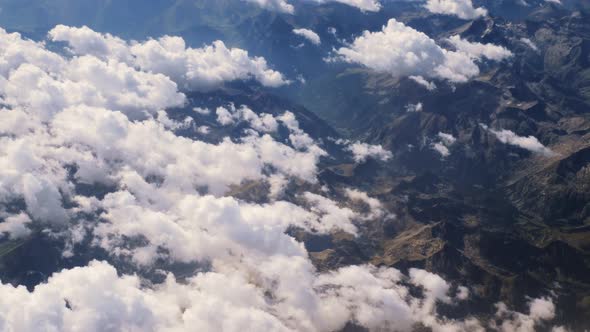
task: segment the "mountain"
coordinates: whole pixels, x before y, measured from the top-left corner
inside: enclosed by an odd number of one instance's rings
[[[396,79],[364,69],[346,70],[311,83],[302,94],[308,105],[353,136],[384,146],[395,153],[388,166],[367,164],[354,170],[354,175],[346,179],[332,178],[341,183],[355,183],[388,204],[398,217],[395,223],[376,226],[370,230],[365,242],[352,244],[349,240],[335,242],[334,246],[314,254],[321,267],[330,268],[346,263],[353,247],[368,261],[403,268],[419,266],[477,286],[477,298],[471,305],[491,311],[490,303],[501,300],[523,306],[523,294],[541,294],[543,290],[559,284],[561,314],[565,321],[576,322],[575,330],[589,325],[590,227],[590,115],[589,75],[590,55],[590,15],[584,11],[569,11],[553,5],[546,5],[531,12],[522,21],[514,22],[499,17],[480,19],[438,34],[441,39],[459,32],[461,37],[505,46],[515,53],[512,59],[499,64],[483,63],[480,75],[470,82],[458,85],[439,83],[436,90],[428,91],[410,79]],[[533,136],[555,153],[550,156],[543,156],[500,141],[482,125],[513,131],[520,137]],[[457,139],[449,147],[451,155],[443,157],[433,147],[442,131]],[[420,111],[408,111],[408,106],[420,103]],[[537,50],[523,43],[523,38],[531,39]]]

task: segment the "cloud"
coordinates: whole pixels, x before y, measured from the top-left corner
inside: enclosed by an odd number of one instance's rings
[[[456,296],[456,298],[463,301],[468,299],[470,294],[470,292],[468,288],[464,286],[459,286],[458,289]]]
[[[382,204],[378,199],[371,197],[366,193],[356,189],[346,188],[344,192],[348,199],[354,202],[360,202],[366,205],[367,208],[363,217],[364,219],[369,220],[385,217],[393,218],[395,215],[387,215],[387,212]]]
[[[494,322],[492,326],[497,330],[503,332],[510,332],[514,331],[531,332],[536,331],[539,324],[552,320],[555,316],[555,306],[551,298],[539,298],[533,299],[529,302],[529,315],[509,310],[505,304],[501,302],[496,305],[496,317],[500,320],[499,324]],[[555,327],[556,331],[561,327]]]
[[[316,276],[313,271],[304,269],[301,260],[289,261],[277,256],[270,267],[266,261],[260,264],[264,273],[260,275],[248,275],[246,271],[237,270],[232,273],[201,272],[180,283],[170,274],[165,275],[166,279],[162,284],[146,287],[138,276],[120,275],[109,263],[94,261],[87,266],[58,272],[31,292],[22,287],[15,287],[9,284],[0,284],[0,326],[5,330],[35,331],[40,328],[63,331],[95,331],[107,329],[122,330],[177,331],[208,330],[238,331],[267,329],[274,331],[330,331],[342,329],[348,320],[371,330],[387,330],[410,331],[415,324],[420,323],[434,331],[485,331],[475,319],[460,321],[436,318],[434,311],[437,301],[447,301],[448,284],[437,276],[422,270],[412,269],[409,278],[396,269],[367,265],[346,267]],[[540,298],[532,301],[529,315],[509,311],[503,303],[498,305],[498,315],[508,320],[496,328],[501,331],[534,331],[535,324],[544,322],[554,316],[551,300]],[[420,299],[411,295],[408,287],[403,285],[405,278],[424,291],[424,298]],[[543,307],[544,315],[538,316],[538,307]],[[266,292],[271,292],[280,298],[270,298]],[[23,316],[36,319],[22,319]]]
[[[470,20],[485,16],[487,15],[487,10],[484,8],[474,8],[471,0],[428,0],[424,8],[428,9],[432,13],[438,14],[453,15],[466,20]]]
[[[4,220],[0,225],[0,233],[8,234],[11,239],[18,239],[26,237],[31,234],[31,230],[27,226],[31,223],[30,217],[24,213],[20,213],[16,215],[10,215],[3,218]]]
[[[216,110],[217,120],[220,124],[225,126],[233,124],[237,122],[247,122],[251,128],[259,132],[264,132],[269,133],[276,132],[278,128],[278,122],[272,115],[263,113],[259,115],[243,104],[240,108],[236,108],[232,103],[227,107],[218,107]]]
[[[391,18],[381,31],[375,32],[365,31],[361,36],[357,37],[349,47],[344,47],[337,50],[337,54],[341,56],[344,61],[361,64],[380,72],[388,72],[395,76],[423,75],[430,76],[437,66],[444,61],[444,52],[434,41],[424,34],[404,25],[404,24]]]
[[[364,163],[367,159],[372,158],[383,161],[387,161],[393,157],[393,154],[389,151],[385,150],[381,145],[373,145],[359,142],[355,142],[348,145],[345,149],[346,150],[351,152],[356,163]]]
[[[425,34],[403,24],[391,18],[381,31],[373,32],[365,31],[349,45],[336,50],[336,58],[343,61],[362,65],[378,72],[387,73],[395,77],[409,77],[430,90],[437,87],[424,78],[432,78],[444,79],[454,82],[464,82],[475,76],[479,75],[480,71],[475,61],[483,58],[498,61],[511,56],[511,52],[502,47],[490,44],[472,43],[461,39],[456,35],[447,40],[456,47],[456,51],[450,51],[442,48],[432,39]]]
[[[314,2],[320,4],[332,2],[340,3],[357,8],[364,12],[376,12],[381,9],[381,5],[379,0],[309,0],[310,2]],[[246,0],[246,1],[254,3],[258,5],[263,8],[270,10],[288,14],[294,14],[295,10],[294,6],[286,0]]]
[[[418,104],[407,104],[405,107],[406,111],[409,112],[422,112],[423,110],[423,104],[420,102],[416,103]]]
[[[309,0],[310,2],[314,2],[320,4],[326,3],[333,2],[344,4],[353,7],[357,8],[364,12],[377,12],[382,9],[379,0]],[[295,14],[295,7],[286,0],[246,0],[246,1],[254,3],[258,5],[263,8],[274,11],[287,14]]]
[[[164,36],[156,40],[152,39],[142,42],[135,42],[129,43],[108,34],[101,34],[93,31],[86,27],[78,28],[59,25],[49,32],[50,38],[54,41],[66,42],[74,53],[78,55],[92,55],[101,59],[110,59],[154,73],[164,74],[183,88],[197,90],[210,90],[228,81],[255,79],[265,86],[276,87],[289,83],[282,74],[269,68],[265,59],[261,57],[250,57],[247,51],[236,48],[227,48],[222,41],[216,41],[202,48],[187,48],[184,40],[180,37]]]
[[[448,157],[451,154],[449,148],[456,142],[456,138],[453,135],[441,132],[439,132],[437,136],[439,140],[438,141],[431,144],[432,149],[436,151],[444,158]]]
[[[538,52],[539,50],[537,46],[534,42],[527,38],[521,38],[520,41],[526,45],[533,50],[533,51]]]
[[[491,44],[473,43],[460,38],[457,34],[447,39],[458,51],[468,55],[469,56],[474,59],[486,58],[490,60],[499,61],[509,58],[513,55],[509,50],[501,46]]]
[[[301,28],[303,29],[293,29],[293,33],[295,34],[303,37],[312,43],[312,44],[317,45],[321,44],[321,40],[318,34],[311,30]]]
[[[424,77],[420,76],[409,76],[410,80],[411,79],[420,85],[421,85],[427,89],[427,90],[432,91],[436,89],[437,88],[435,83],[427,81]]]
[[[326,153],[318,148],[314,143],[313,139],[299,127],[299,123],[295,116],[292,112],[287,111],[276,119],[280,121],[290,130],[289,139],[292,145],[297,149],[302,150],[306,150],[310,151],[319,155],[325,155]]]
[[[170,274],[164,283],[151,289],[144,288],[137,276],[119,276],[115,268],[104,262],[93,261],[88,266],[59,272],[55,274],[44,284],[37,286],[33,292],[29,292],[23,287],[0,285],[3,296],[0,300],[0,323],[4,330],[34,331],[40,328],[59,331],[138,330],[161,331],[221,330],[226,331],[260,330],[285,331],[301,330],[322,331],[342,329],[346,320],[354,318],[364,326],[379,327],[384,320],[389,320],[391,324],[402,323],[401,327],[410,327],[416,317],[412,317],[414,308],[403,299],[408,289],[398,284],[402,276],[397,270],[362,266],[345,268],[316,279],[308,271],[289,277],[287,273],[273,290],[283,296],[280,301],[267,298],[263,290],[272,280],[259,279],[260,287],[250,283],[246,275],[240,272],[229,274],[212,272],[200,273],[189,279],[187,283],[179,283]],[[299,266],[299,261],[289,263],[279,260],[276,267],[291,272]],[[281,270],[268,271],[270,277]],[[343,287],[336,293],[334,286]],[[23,315],[35,320],[23,320]]]
[[[532,136],[525,137],[519,136],[515,133],[509,130],[502,129],[498,130],[491,129],[484,125],[481,126],[494,135],[500,142],[511,145],[519,147],[526,150],[546,156],[552,156],[556,154],[550,149],[544,146],[536,137]]]
[[[177,87],[175,83],[163,75],[154,75],[137,71],[123,63],[113,62],[104,62],[93,57],[83,56],[63,63],[63,68],[55,72],[46,72],[41,67],[28,63],[17,66],[6,76],[3,89],[6,93],[3,101],[9,106],[22,105],[36,112],[42,120],[46,120],[61,109],[82,103],[98,107],[106,107],[122,111],[135,118],[141,117],[146,113],[154,113],[158,110],[166,107],[181,106],[185,101],[185,97],[177,92]],[[22,54],[29,51],[23,49]],[[22,89],[23,85],[30,88]]]
[[[455,143],[457,139],[453,136],[453,135],[441,132],[440,133],[439,131],[438,136],[445,145],[451,145]]]
[[[432,149],[433,149],[439,153],[442,157],[447,157],[450,155],[450,151],[447,146],[440,142],[437,142],[432,144]]]
[[[344,207],[339,207],[336,201],[334,201],[322,196],[308,192],[305,192],[303,196],[306,201],[312,206],[312,210],[320,215],[322,224],[335,229],[341,229],[351,234],[357,234],[357,228],[350,221],[358,216],[351,209]]]
[[[167,129],[177,129],[190,123],[170,121],[161,109],[183,105],[186,99],[170,78],[120,62],[117,54],[103,53],[114,58],[105,58],[89,55],[67,58],[46,50],[43,44],[24,40],[17,34],[9,34],[1,30],[0,43],[7,46],[0,54],[2,70],[0,93],[8,109],[1,110],[0,179],[4,185],[0,193],[0,202],[7,203],[22,198],[33,221],[42,221],[54,224],[62,224],[70,218],[70,212],[63,209],[62,200],[75,196],[67,167],[74,166],[74,181],[91,184],[99,183],[111,186],[118,182],[121,172],[129,167],[144,177],[155,177],[164,179],[163,185],[177,184],[184,189],[204,187],[213,193],[221,194],[231,185],[247,180],[264,180],[274,172],[315,181],[316,164],[323,151],[311,142],[304,152],[279,143],[268,136],[249,135],[239,142],[233,142],[227,139],[216,145],[177,136]],[[273,131],[278,124],[276,120],[266,115],[259,116],[250,110],[243,108],[240,115],[254,127],[263,131]],[[245,168],[236,168],[237,163]]]
[[[329,2],[335,2],[345,4],[359,9],[364,12],[377,12],[381,10],[381,5],[379,0],[314,0],[320,3]]]
[[[285,0],[246,0],[246,1],[254,3],[258,5],[263,8],[273,11],[275,11],[289,14],[293,14],[295,10],[294,7]]]

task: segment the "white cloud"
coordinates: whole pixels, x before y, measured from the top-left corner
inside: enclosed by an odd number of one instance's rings
[[[201,134],[205,135],[210,133],[210,127],[206,126],[200,126],[196,128],[196,131]]]
[[[474,8],[471,0],[428,0],[425,6],[431,13],[439,14],[452,15],[456,16],[462,19],[470,20],[485,16],[487,15],[487,10],[484,8]]]
[[[269,133],[276,132],[278,128],[278,122],[272,115],[263,113],[259,115],[244,105],[237,109],[232,103],[226,107],[218,107],[216,110],[217,122],[225,126],[240,122],[247,122],[251,128],[259,132],[264,132]]]
[[[381,9],[381,5],[379,0],[310,0],[310,2],[314,2],[320,4],[332,2],[340,3],[357,8],[364,12],[376,12]],[[290,14],[294,14],[295,10],[294,6],[286,0],[245,0],[257,4],[260,6],[269,10]]]
[[[455,82],[465,82],[470,78],[479,74],[479,68],[474,62],[474,56],[460,51],[455,52],[446,50],[437,45],[434,41],[425,34],[403,24],[391,18],[381,31],[373,32],[366,31],[348,46],[336,50],[339,59],[351,63],[357,63],[379,72],[388,73],[396,77],[410,76],[414,80],[430,89],[435,88],[423,78],[425,77],[445,79]]]
[[[456,296],[456,298],[462,301],[466,300],[469,298],[470,292],[468,288],[464,286],[459,286],[458,289]]]
[[[49,35],[53,41],[60,41],[68,43],[74,53],[78,55],[92,55],[104,59],[113,59],[131,66],[137,66],[143,70],[166,75],[183,88],[201,90],[210,90],[227,81],[255,79],[265,86],[276,87],[289,83],[284,79],[282,74],[269,68],[265,59],[261,57],[250,57],[247,51],[236,48],[228,49],[222,41],[216,41],[209,45],[199,49],[187,48],[184,40],[179,37],[165,36],[156,40],[152,39],[142,42],[129,43],[108,34],[101,34],[93,31],[86,27],[78,28],[59,25],[50,31]]]
[[[344,192],[345,194],[350,200],[363,203],[369,208],[365,212],[363,218],[368,220],[380,218],[385,217],[393,218],[395,215],[387,215],[387,212],[380,201],[378,199],[370,197],[367,193],[354,189],[347,188]]]
[[[202,115],[209,115],[211,112],[211,110],[207,108],[195,107],[193,109],[194,113],[195,112]]]
[[[435,83],[431,82],[428,81],[421,76],[409,76],[410,79],[423,86],[428,90],[431,91],[435,90],[437,88]]]
[[[427,299],[431,299],[431,303],[427,304],[430,306],[434,306],[434,301],[439,300],[445,302],[450,302],[450,299],[447,294],[451,286],[443,279],[437,275],[424,270],[416,269],[412,268],[409,272],[410,276],[410,280],[414,285],[421,286],[427,293]]]
[[[320,3],[331,2],[335,2],[345,4],[359,9],[364,12],[377,12],[381,10],[381,5],[379,0],[314,0]]]
[[[16,215],[12,215],[5,217],[3,222],[0,223],[0,234],[4,233],[8,234],[11,239],[16,239],[23,238],[32,233],[28,226],[31,222],[29,216],[24,213],[21,213]]]
[[[409,104],[405,106],[406,111],[409,112],[422,112],[423,110],[423,104],[420,102],[416,104]]]
[[[308,203],[312,206],[311,211],[313,211],[321,216],[321,223],[330,229],[341,229],[352,234],[357,234],[357,228],[352,223],[352,219],[357,217],[356,213],[350,209],[345,207],[339,207],[336,201],[334,201],[322,196],[308,192],[305,192],[303,196]]]
[[[380,72],[388,72],[395,76],[402,76],[417,75],[430,76],[437,66],[444,61],[444,52],[434,41],[424,34],[404,25],[394,19],[390,19],[382,31],[374,32],[365,31],[361,36],[357,37],[349,47],[340,48],[337,52],[345,61],[359,63]]]
[[[94,57],[84,56],[65,62],[63,68],[56,72],[46,72],[41,67],[31,64],[23,64],[13,69],[7,77],[3,89],[5,93],[4,101],[8,106],[22,105],[37,113],[45,121],[53,114],[66,107],[83,103],[87,105],[109,108],[122,111],[135,118],[143,117],[146,112],[154,113],[159,109],[182,105],[185,101],[184,95],[178,93],[176,84],[163,75],[155,75],[137,71],[123,63],[113,62],[104,62]],[[22,89],[25,85],[29,89]],[[29,52],[23,49],[23,53]]]
[[[9,33],[0,28],[0,56],[3,60],[0,64],[0,75],[6,78],[11,71],[24,64],[28,64],[36,66],[45,71],[59,71],[65,64],[65,60],[60,56],[45,49],[42,43],[39,43],[28,40],[22,39],[20,34],[16,33]]]
[[[282,115],[277,118],[280,121],[288,128],[290,132],[289,139],[291,143],[296,149],[313,151],[315,153],[319,155],[325,155],[326,153],[318,148],[314,143],[313,139],[299,127],[299,123],[292,112],[287,111]]]
[[[272,268],[265,266],[267,274],[256,276],[239,271],[232,273],[206,272],[197,274],[185,283],[178,282],[169,274],[165,282],[150,289],[144,288],[138,276],[119,276],[115,268],[106,263],[94,261],[87,266],[56,273],[44,284],[38,286],[30,293],[23,287],[14,287],[8,284],[0,286],[3,296],[0,300],[0,323],[4,330],[33,331],[40,329],[64,331],[132,330],[165,331],[220,330],[231,332],[249,330],[294,331],[331,331],[341,329],[349,319],[371,329],[390,328],[409,330],[413,324],[421,322],[437,331],[461,329],[466,324],[459,322],[438,320],[430,309],[409,297],[409,290],[400,284],[404,276],[398,270],[368,266],[352,266],[315,277],[312,271],[299,270],[301,261],[276,258]],[[273,292],[281,298],[273,299],[266,296],[265,291]],[[22,319],[23,315],[35,320]],[[282,279],[274,280],[279,274]]]
[[[511,332],[515,331],[524,332],[532,332],[536,331],[540,324],[544,322],[551,321],[555,316],[555,306],[551,298],[539,298],[529,301],[529,315],[509,310],[505,304],[500,302],[496,306],[497,310],[496,317],[500,319],[500,323],[496,326],[492,325],[497,330],[503,332]]]
[[[218,123],[224,126],[230,125],[235,123],[235,121],[234,117],[230,111],[227,108],[223,107],[219,107],[216,109],[217,121]]]
[[[509,58],[513,55],[509,50],[501,46],[491,44],[473,43],[462,39],[457,35],[453,35],[448,40],[458,51],[463,53],[474,59],[486,58],[490,60],[499,61]]]
[[[318,34],[311,30],[302,28],[300,29],[294,29],[293,32],[295,34],[303,37],[312,43],[312,44],[317,45],[321,44],[321,40]]]
[[[439,131],[438,136],[444,144],[448,146],[453,144],[456,142],[456,138],[453,135],[441,132],[440,133]]]
[[[499,141],[503,143],[520,147],[520,148],[528,150],[532,152],[547,156],[552,156],[556,154],[550,149],[544,146],[536,137],[532,136],[525,137],[519,136],[515,133],[509,130],[502,129],[498,130],[491,129],[484,125],[482,127],[487,130],[495,136]]]
[[[86,26],[78,28],[61,25],[58,25],[48,32],[48,36],[54,41],[67,42],[70,48],[70,52],[77,54],[91,54],[103,60],[113,58],[128,62],[132,62],[132,56],[128,44],[123,40],[110,34],[102,34],[94,31]]]
[[[263,8],[273,11],[276,11],[289,14],[293,14],[295,10],[293,6],[294,5],[289,4],[287,0],[244,0],[246,1],[254,3],[258,5]]]
[[[84,183],[101,183],[112,185],[118,181],[118,173],[129,166],[145,177],[155,176],[165,179],[164,185],[176,184],[185,189],[204,186],[214,193],[222,193],[231,185],[246,180],[265,180],[268,166],[286,176],[302,177],[315,182],[316,165],[321,149],[298,151],[274,141],[269,137],[247,137],[241,142],[232,142],[226,139],[217,146],[176,136],[166,128],[176,130],[191,123],[171,121],[161,109],[183,105],[186,97],[177,90],[176,84],[166,76],[140,70],[118,60],[116,54],[104,59],[90,55],[66,58],[46,50],[43,44],[22,40],[18,34],[9,34],[1,30],[0,43],[8,46],[0,52],[0,62],[3,66],[0,94],[8,108],[0,111],[2,138],[0,153],[0,180],[3,184],[0,194],[0,201],[5,203],[17,198],[22,198],[32,219],[60,225],[69,219],[68,213],[62,206],[63,197],[72,196],[73,185],[68,179],[66,165],[76,165],[75,180]],[[242,109],[243,118],[260,131],[274,131],[278,121],[267,115],[259,116],[250,110]],[[157,116],[157,120],[151,119],[149,112]]]
[[[372,145],[367,143],[355,142],[350,144],[344,149],[351,152],[356,163],[364,163],[367,159],[372,158],[383,161],[386,161],[392,158],[393,154],[389,151],[384,149],[381,145]]]
[[[447,157],[450,155],[450,151],[447,146],[440,142],[437,142],[432,145],[432,149],[433,149],[439,153],[442,157]]]
[[[432,144],[431,147],[436,151],[444,158],[448,157],[450,155],[450,151],[449,148],[456,142],[456,138],[453,135],[441,132],[439,132],[437,136],[438,136],[439,141]]]
[[[520,41],[532,49],[533,51],[538,52],[539,50],[535,43],[529,39],[527,38],[521,38]]]

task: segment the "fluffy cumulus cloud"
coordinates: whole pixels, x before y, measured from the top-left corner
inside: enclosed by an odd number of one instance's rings
[[[487,15],[487,10],[484,8],[474,8],[471,0],[428,0],[424,7],[432,13],[438,14],[451,15],[456,16],[462,19],[470,20],[485,16]]]
[[[314,2],[320,4],[334,2],[343,4],[357,8],[364,12],[376,12],[381,9],[381,5],[379,0],[309,0],[310,2]],[[294,14],[295,10],[294,6],[286,0],[244,0],[256,4],[263,8],[270,10],[288,14]]]
[[[388,73],[396,77],[403,77],[408,76],[429,89],[436,87],[424,78],[433,78],[444,79],[454,82],[464,82],[479,74],[479,68],[475,61],[485,58],[492,60],[501,60],[508,56],[510,52],[498,46],[478,43],[471,43],[454,36],[450,40],[455,46],[457,51],[450,51],[441,47],[432,39],[425,34],[403,24],[391,18],[381,31],[373,32],[366,31],[349,45],[336,50],[336,58],[346,62],[359,64],[379,72]]]
[[[424,108],[422,103],[420,102],[419,102],[415,104],[407,104],[405,107],[406,111],[409,112],[422,112]]]
[[[318,34],[311,30],[302,28],[300,29],[294,29],[293,32],[295,34],[301,36],[306,39],[310,42],[315,45],[317,45],[321,44],[321,40]]]
[[[425,79],[424,77],[420,76],[415,76],[411,75],[413,76],[409,76],[409,78],[418,84],[422,86],[427,89],[427,90],[432,91],[436,89],[436,84]]]
[[[511,332],[515,331],[524,332],[531,332],[536,331],[542,324],[552,320],[555,316],[556,307],[551,298],[538,298],[536,299],[532,299],[529,303],[529,313],[527,314],[512,311],[503,303],[496,304],[497,313],[496,314],[497,322],[492,322],[492,326],[498,331],[505,332]],[[553,327],[552,331],[565,331],[564,327]]]
[[[234,124],[242,121],[248,123],[252,129],[262,132],[272,133],[278,131],[279,124],[276,118],[269,114],[263,113],[259,115],[243,104],[240,108],[236,108],[234,104],[230,104],[227,108],[223,106],[216,108],[217,122],[225,126]]]
[[[497,138],[500,142],[511,145],[516,146],[521,148],[541,155],[548,156],[554,156],[555,152],[543,145],[536,137],[532,136],[519,136],[515,133],[509,130],[503,129],[499,130],[491,129],[484,125],[482,127],[487,130]]]
[[[438,136],[437,134],[438,141],[436,141],[431,145],[432,149],[438,152],[443,158],[449,156],[450,152],[449,148],[456,142],[456,138],[453,135],[441,132],[439,132]]]
[[[490,60],[499,61],[509,58],[513,55],[509,50],[501,46],[490,44],[485,44],[474,42],[470,42],[460,38],[458,35],[456,35],[449,38],[448,40],[458,51],[466,54],[472,58],[476,59],[485,58]]]
[[[11,215],[3,219],[5,220],[0,224],[0,232],[8,235],[12,239],[18,239],[23,238],[31,234],[31,231],[28,226],[31,222],[30,217],[25,213],[21,213],[16,215]]]
[[[229,48],[221,41],[216,41],[205,47],[196,49],[187,47],[184,40],[179,37],[167,36],[142,42],[127,42],[111,35],[98,33],[86,27],[79,28],[60,25],[48,32],[53,41],[66,42],[75,55],[89,55],[105,60],[115,61],[129,66],[142,68],[142,70],[165,75],[173,80],[183,88],[201,90],[208,90],[216,87],[224,82],[237,80],[254,79],[266,86],[277,87],[288,83],[281,73],[270,69],[265,59],[260,57],[250,57],[247,51],[236,48]]]
[[[289,4],[288,1],[284,0],[244,0],[246,1],[254,3],[258,5],[263,8],[274,11],[276,11],[289,14],[293,14],[295,10],[293,5]]]
[[[306,267],[304,261],[275,258],[270,266],[267,261],[260,264],[268,272],[264,275],[248,275],[247,271],[236,270],[232,273],[208,272],[199,273],[184,283],[178,283],[170,273],[165,282],[152,288],[144,288],[137,276],[119,276],[115,268],[106,263],[94,261],[87,266],[55,273],[45,284],[37,286],[32,293],[23,288],[0,284],[0,291],[3,295],[0,299],[0,326],[3,330],[22,331],[48,330],[67,331],[129,330],[134,331],[180,331],[205,330],[232,331],[255,330],[286,331],[333,331],[343,328],[346,321],[353,321],[372,330],[387,328],[408,332],[414,324],[421,323],[435,331],[484,331],[476,321],[439,320],[433,317],[433,304],[447,298],[442,292],[447,285],[443,280],[423,270],[412,270],[409,282],[425,290],[425,298],[419,301],[409,295],[409,288],[401,284],[407,278],[395,269],[369,266],[351,266],[318,276]],[[280,298],[271,297],[264,291],[271,291]]]
[[[358,141],[354,142],[344,139],[334,140],[336,144],[343,146],[344,150],[350,152],[352,155],[352,157],[356,163],[363,163],[370,158],[382,161],[386,161],[390,160],[393,156],[392,152],[385,149],[380,145],[374,145]]]
[[[174,120],[165,110],[187,103],[179,85],[211,86],[211,77],[192,67],[193,56],[207,50],[190,50],[180,46],[176,52],[150,53],[153,48],[166,50],[176,39],[131,43],[83,29],[84,38],[78,39],[80,30],[60,27],[51,34],[54,39],[68,41],[75,58],[48,50],[46,46],[0,30],[0,197],[0,236],[14,239],[37,235],[40,230],[65,244],[64,256],[74,256],[80,248],[104,249],[112,263],[93,261],[87,265],[58,272],[32,290],[0,281],[0,331],[245,331],[338,331],[351,322],[372,330],[396,329],[405,331],[419,323],[436,331],[483,331],[481,324],[473,319],[452,320],[437,313],[438,303],[452,304],[458,299],[450,294],[451,285],[438,276],[423,270],[411,269],[408,276],[393,268],[359,265],[320,273],[314,266],[304,245],[287,232],[293,228],[316,234],[343,232],[360,235],[359,223],[388,214],[377,199],[351,189],[345,195],[368,206],[367,211],[356,211],[310,189],[289,201],[276,199],[288,183],[302,183],[312,189],[317,179],[319,159],[326,154],[319,143],[303,131],[295,114],[288,111],[278,115],[260,114],[245,106],[222,105],[215,113],[196,108],[193,115],[218,117],[219,123],[206,123],[221,131],[226,126],[246,126],[238,137],[221,137],[213,143],[175,132],[203,125],[194,119]],[[253,183],[267,186],[269,194],[257,203],[235,198],[230,193]],[[126,270],[140,272],[156,268],[154,262],[165,262],[161,282],[118,270],[116,264],[125,264]],[[532,303],[529,316],[534,322],[548,320],[555,314],[545,303]],[[207,56],[196,66],[232,68],[236,59],[224,50],[213,64]],[[386,151],[358,143],[352,150],[358,156],[391,157]],[[200,267],[178,280],[170,266],[180,262]],[[526,324],[526,319],[505,310],[498,313],[512,324]],[[288,133],[288,138],[278,140],[278,132]],[[220,80],[242,78],[234,73]],[[253,60],[245,56],[245,68]],[[78,190],[82,184],[91,189]]]
[[[347,188],[345,191],[345,195],[354,203],[360,203],[364,205],[364,211],[365,213],[364,218],[368,220],[386,217],[388,218],[392,218],[395,216],[388,213],[381,202],[377,199],[369,196],[367,193],[354,189]]]

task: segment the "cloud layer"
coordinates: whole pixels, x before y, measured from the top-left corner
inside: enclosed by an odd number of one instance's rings
[[[361,223],[390,216],[379,201],[358,190],[345,190],[348,201],[338,202],[310,189],[290,201],[276,199],[293,179],[312,188],[317,179],[319,159],[327,154],[319,143],[303,131],[295,114],[287,111],[277,115],[258,113],[246,106],[221,105],[213,112],[195,108],[194,117],[173,121],[164,110],[185,105],[188,99],[178,88],[210,89],[228,80],[257,78],[262,84],[273,86],[279,74],[267,68],[262,59],[248,57],[245,51],[228,49],[220,43],[201,49],[188,49],[180,39],[171,36],[145,42],[129,42],[86,29],[58,26],[49,34],[54,41],[66,41],[74,56],[48,50],[46,45],[0,30],[0,184],[0,232],[12,238],[28,236],[38,228],[65,242],[64,256],[76,255],[77,248],[84,243],[105,251],[112,263],[93,261],[89,265],[60,271],[32,291],[0,282],[0,331],[92,331],[115,330],[141,331],[248,330],[293,331],[337,331],[350,322],[372,330],[395,329],[406,331],[419,323],[436,331],[483,331],[482,324],[473,318],[450,320],[438,314],[437,303],[453,304],[466,298],[450,295],[452,285],[435,274],[412,268],[407,276],[396,269],[369,265],[349,266],[326,272],[317,271],[304,245],[286,232],[292,227],[309,233],[328,234],[338,231],[358,235]],[[153,268],[156,261],[172,264],[185,263],[199,268],[181,280],[167,269],[157,271],[166,281],[154,284],[138,276],[121,274],[113,262],[123,263],[138,272]],[[201,135],[180,135],[175,131],[202,128],[199,116],[211,116],[217,120],[207,123],[221,132],[227,126],[246,126],[237,137],[221,137],[216,143],[200,140]],[[267,187],[268,193],[260,204],[232,198],[231,192],[251,183]],[[359,162],[370,156],[387,160],[392,154],[380,147],[354,143],[349,150]],[[534,325],[552,318],[547,303],[539,303],[530,312]],[[107,187],[105,194],[79,190],[80,185]],[[344,205],[353,200],[369,206],[366,212]],[[23,201],[22,208],[5,209],[16,201]],[[288,140],[279,140],[277,132],[287,132]]]

